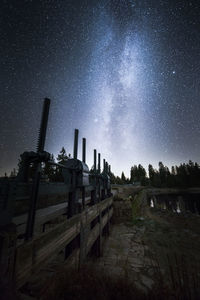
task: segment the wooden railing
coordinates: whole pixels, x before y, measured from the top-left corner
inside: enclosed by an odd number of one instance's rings
[[[66,218],[57,224],[55,223],[53,227],[41,233],[36,234],[34,238],[31,241],[25,242],[17,246],[16,250],[15,273],[16,284],[18,288],[22,286],[34,272],[38,272],[41,267],[53,257],[63,250],[65,254],[62,261],[65,261],[69,255],[72,255],[74,251],[78,253],[80,265],[86,258],[91,249],[97,240],[99,240],[98,251],[101,252],[102,248],[101,240],[103,231],[105,228],[109,229],[110,220],[113,214],[112,201],[112,196],[92,206],[86,206],[85,210],[81,213],[76,215],[69,219]],[[46,212],[48,213],[39,219],[42,214],[42,210],[38,211],[36,219],[36,227],[41,224],[45,220],[50,220],[50,214],[53,219],[61,214],[63,217],[63,209],[59,203],[60,209],[55,212],[54,207],[49,207]],[[75,246],[70,249],[70,243],[76,240]],[[52,214],[47,212],[52,210]],[[17,221],[17,218],[13,219]]]

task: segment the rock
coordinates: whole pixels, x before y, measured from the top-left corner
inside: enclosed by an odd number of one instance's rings
[[[143,284],[149,289],[151,289],[154,284],[154,281],[150,278],[144,275],[141,275],[140,277]]]

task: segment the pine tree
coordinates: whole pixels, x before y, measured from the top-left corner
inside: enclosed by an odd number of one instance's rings
[[[10,177],[16,177],[16,169],[14,167],[10,174]]]
[[[63,164],[65,161],[69,159],[70,155],[71,154],[67,155],[66,152],[66,151],[64,147],[62,147],[57,157],[57,161],[59,164]],[[62,182],[64,181],[64,179],[62,175],[62,169],[61,167],[57,167],[56,170],[54,178],[55,181]]]
[[[47,176],[49,180],[50,181],[55,181],[56,169],[57,168],[50,163],[50,162],[46,162],[44,165],[43,170],[43,174]],[[54,156],[52,153],[50,157],[51,162],[56,162],[55,161]]]
[[[171,174],[175,176],[176,174],[175,167],[173,165],[171,168]]]
[[[123,184],[126,183],[126,178],[124,174],[124,172],[122,172],[121,176],[121,180]]]
[[[130,176],[130,180],[132,183],[138,180],[137,178],[138,176],[138,169],[136,165],[135,165],[131,167]]]
[[[62,163],[61,164],[68,159],[69,159],[69,156],[67,156],[66,151],[64,147],[63,146],[59,153],[57,157],[57,159],[58,163]]]
[[[148,169],[150,182],[153,186],[154,175],[155,177],[155,172],[152,165],[150,164],[149,163]]]

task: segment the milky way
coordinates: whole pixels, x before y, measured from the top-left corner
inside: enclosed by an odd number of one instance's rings
[[[19,1],[1,1],[1,70],[0,109],[1,113],[0,134],[0,174],[9,171],[16,166],[18,157],[24,150],[35,150],[43,97],[48,97],[52,99],[46,146],[46,150],[57,155],[62,146],[72,153],[74,127],[80,129],[80,137],[87,137],[87,163],[92,166],[92,152],[95,147],[108,160],[116,174],[120,174],[123,169],[128,176],[131,165],[141,163],[146,167],[150,163],[156,167],[159,161],[169,166],[190,160],[199,161],[200,137],[199,133],[200,125],[199,117],[200,111],[200,81],[199,76],[200,64],[199,9],[195,1],[148,1],[119,1],[36,1]]]

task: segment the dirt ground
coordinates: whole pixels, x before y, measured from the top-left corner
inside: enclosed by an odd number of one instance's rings
[[[110,236],[105,240],[103,256],[97,261],[97,265],[112,274],[123,274],[132,279],[138,287],[147,292],[156,286],[162,280],[162,286],[172,290],[179,290],[189,295],[187,299],[199,299],[194,296],[199,293],[200,281],[200,216],[189,213],[180,214],[171,212],[164,210],[163,211],[153,208],[146,208],[142,215],[138,216],[134,219],[130,217],[130,214],[126,214],[126,218],[122,221],[113,225]]]

